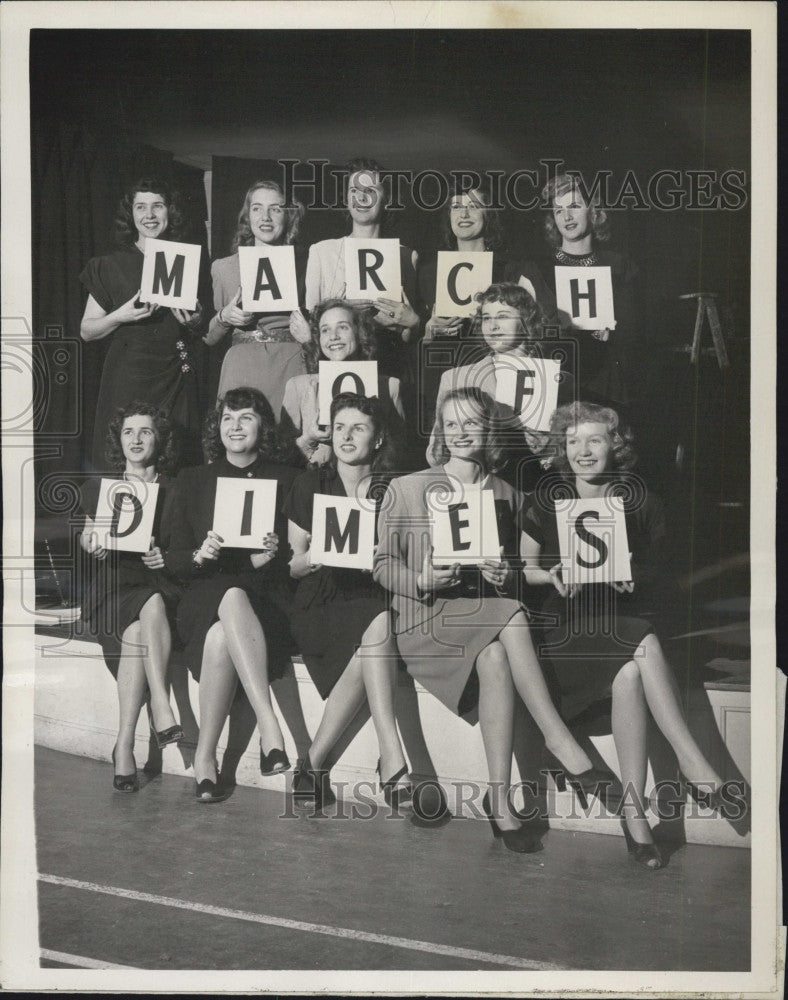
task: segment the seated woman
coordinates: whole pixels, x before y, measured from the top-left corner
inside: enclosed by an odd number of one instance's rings
[[[295,244],[305,209],[299,202],[287,207],[281,187],[275,181],[261,180],[252,185],[247,192],[239,215],[232,255],[215,261],[211,268],[216,314],[210,322],[205,340],[210,346],[219,343],[228,333],[232,333],[232,345],[224,357],[217,394],[222,397],[229,389],[245,386],[256,388],[265,396],[277,418],[280,412],[285,385],[288,379],[305,372],[301,345],[309,341],[309,326],[301,311],[278,313],[252,313],[242,308],[238,246],[275,246]],[[295,261],[300,303],[304,304],[306,258],[306,249],[295,247]]]
[[[374,333],[377,340],[378,354],[387,373],[408,381],[414,380],[416,360],[411,346],[417,341],[421,323],[416,276],[417,252],[400,243],[400,261],[402,288],[402,300],[383,298],[355,302],[360,308],[368,308],[374,321]],[[391,238],[387,208],[388,194],[380,165],[371,158],[356,158],[349,163],[346,196],[347,211],[351,227],[349,237],[363,239]],[[310,312],[320,303],[328,299],[346,299],[345,250],[346,237],[320,241],[310,246],[306,277],[306,305]]]
[[[552,358],[557,342],[542,340],[542,314],[530,294],[521,286],[509,282],[492,285],[477,297],[479,305],[474,323],[483,338],[481,346],[475,347],[466,364],[443,373],[437,393],[436,414],[440,411],[443,401],[450,392],[467,387],[476,387],[495,398],[497,382],[496,365],[510,358],[516,361],[528,357]],[[548,438],[548,434],[524,426],[511,407],[500,405],[498,409],[498,425],[506,450],[506,465],[500,470],[506,479],[522,491],[531,491],[542,471],[540,460]],[[562,367],[559,397],[572,394],[572,376]],[[427,460],[433,465],[436,444],[434,430],[427,449]]]
[[[312,313],[310,342],[305,348],[306,361],[308,374],[295,376],[289,380],[285,388],[281,421],[282,432],[294,440],[295,444],[311,465],[322,465],[332,459],[330,427],[318,425],[318,379],[319,361],[375,360],[376,350],[369,320],[363,311],[340,299],[330,299],[316,306]],[[378,395],[390,437],[398,444],[403,435],[405,416],[400,394],[400,379],[379,375]]]
[[[272,705],[268,679],[280,675],[294,649],[286,621],[291,594],[286,562],[278,548],[287,526],[281,508],[298,470],[279,461],[287,454],[278,441],[273,415],[264,397],[255,389],[243,387],[229,390],[206,419],[204,447],[211,464],[181,471],[165,517],[166,566],[186,584],[178,609],[177,628],[185,646],[190,670],[199,682],[200,730],[194,761],[197,801],[218,802],[228,794],[217,781],[216,756],[218,743],[239,679],[256,715],[260,737],[260,770],[265,776],[289,769],[282,733]],[[229,548],[212,525],[218,478],[277,480],[275,531],[260,539],[257,549]]]
[[[327,771],[320,769],[328,753],[366,699],[360,657],[355,654],[363,643],[370,655],[370,646],[396,659],[396,649],[390,639],[388,595],[367,570],[324,566],[311,563],[310,548],[314,500],[316,494],[340,497],[355,497],[377,508],[385,490],[385,475],[392,461],[380,400],[347,393],[335,397],[331,409],[332,458],[326,465],[305,471],[295,482],[284,508],[289,520],[288,536],[292,554],[290,574],[299,581],[291,612],[291,628],[313,682],[326,703],[322,719],[303,766],[295,773],[293,786],[296,797],[314,797],[319,805],[327,793]],[[390,801],[391,790],[402,775],[397,776],[395,782],[382,783]]]
[[[560,687],[562,713],[570,723],[586,710],[612,694],[612,727],[625,793],[622,822],[629,852],[640,865],[654,869],[662,867],[661,855],[653,840],[643,804],[648,759],[646,741],[649,711],[674,750],[693,795],[711,805],[719,804],[720,779],[694,740],[683,717],[677,685],[651,623],[641,616],[642,609],[664,603],[659,564],[665,545],[665,520],[662,506],[638,478],[626,475],[635,463],[631,434],[619,424],[618,415],[610,408],[582,402],[558,408],[550,421],[558,452],[553,464],[560,475],[545,476],[523,521],[526,582],[546,590],[542,610],[559,623],[544,634],[545,657]],[[599,498],[608,496],[624,498],[628,546],[631,553],[632,580],[623,583],[567,585],[562,581],[555,497]]]
[[[566,267],[610,267],[616,321],[615,329],[572,330],[577,349],[578,397],[621,408],[631,402],[630,384],[636,376],[643,345],[641,330],[642,322],[639,305],[641,294],[637,286],[638,269],[626,255],[604,248],[610,238],[611,226],[607,211],[593,200],[588,204],[576,179],[565,172],[552,178],[542,192],[543,203],[548,207],[545,217],[545,235],[552,252],[542,265],[547,284],[555,290],[555,269]],[[558,312],[563,326],[571,327],[571,316],[565,312]]]
[[[502,836],[507,848],[523,853],[540,849],[537,839],[512,813],[509,804],[515,688],[546,738],[547,745],[570,773],[570,780],[581,792],[592,790],[609,777],[597,770],[571,735],[552,702],[532,644],[527,617],[516,595],[517,521],[523,497],[494,473],[502,457],[495,433],[495,403],[476,387],[453,391],[442,402],[435,430],[435,468],[391,480],[390,495],[382,505],[373,577],[393,594],[393,628],[400,654],[409,672],[450,710],[463,717],[477,707],[487,759],[490,783],[483,802],[495,836]],[[434,566],[430,506],[466,484],[481,484],[493,491],[502,557],[476,567]],[[404,759],[392,710],[393,666],[363,659],[369,702],[380,744],[383,768],[395,772]]]
[[[97,561],[89,577],[82,601],[82,618],[101,645],[107,667],[117,680],[119,705],[119,729],[112,755],[115,771],[113,786],[121,792],[135,792],[139,787],[133,750],[136,726],[142,706],[150,694],[149,714],[151,731],[159,748],[183,739],[184,734],[173,713],[166,684],[171,645],[170,615],[181,592],[175,580],[166,572],[161,550],[156,543],[165,496],[171,488],[175,461],[172,428],[158,408],[136,400],[118,411],[108,427],[106,458],[119,480],[158,484],[157,506],[149,552],[142,554],[106,550],[94,523],[101,480],[91,478],[83,488],[84,527],[80,537],[81,548]]]
[[[79,278],[89,294],[80,327],[80,337],[89,342],[111,338],[103,366],[95,416],[92,462],[95,469],[103,469],[105,430],[116,408],[140,398],[161,409],[184,435],[184,461],[199,461],[200,418],[195,355],[192,338],[201,331],[202,315],[199,303],[194,313],[139,302],[145,245],[148,239],[181,240],[184,222],[178,198],[167,183],[153,179],[141,179],[128,188],[120,202],[115,223],[117,250],[89,261]]]

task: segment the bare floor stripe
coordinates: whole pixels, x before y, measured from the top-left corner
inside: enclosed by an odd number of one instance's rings
[[[531,960],[519,957],[476,950],[334,926],[318,924],[187,901],[179,899],[99,884],[43,873],[38,876],[42,882],[95,892],[131,900],[167,906],[190,911],[294,930],[371,943],[513,968],[544,971],[561,970],[566,967],[552,963]]]
[[[136,967],[111,963],[90,958],[52,950],[48,949],[40,949],[40,956],[41,958],[81,968],[101,970],[131,970],[136,969]]]

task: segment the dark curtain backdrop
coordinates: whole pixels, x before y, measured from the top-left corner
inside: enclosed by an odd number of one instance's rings
[[[53,498],[52,474],[78,482],[84,467],[83,457],[92,438],[94,413],[108,340],[84,344],[78,333],[87,296],[78,278],[88,259],[113,249],[113,224],[117,206],[126,186],[147,175],[169,181],[182,195],[190,225],[186,240],[206,245],[207,208],[202,171],[176,163],[168,152],[98,133],[62,118],[38,116],[31,121],[33,326],[34,355],[37,360],[34,393],[36,401],[36,467],[38,514],[38,537],[61,538],[69,512]]]

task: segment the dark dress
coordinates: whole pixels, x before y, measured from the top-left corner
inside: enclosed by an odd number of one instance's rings
[[[81,608],[81,616],[89,634],[95,637],[101,646],[106,665],[116,678],[124,631],[134,622],[138,620],[141,609],[154,594],[159,593],[163,596],[169,617],[174,621],[174,611],[182,589],[167,570],[151,570],[145,566],[139,553],[111,550],[103,561],[84,553],[83,563],[85,569]],[[82,488],[81,509],[86,516],[94,521],[100,488],[100,478],[86,480]],[[159,489],[153,535],[159,543],[162,515],[167,496],[173,485],[171,478],[161,475],[158,479]],[[121,480],[121,475],[103,477]]]
[[[119,326],[108,338],[111,342],[105,358],[95,415],[92,460],[95,469],[105,469],[104,449],[107,427],[116,410],[135,400],[147,402],[160,408],[173,420],[184,437],[181,452],[187,461],[195,462],[201,459],[197,379],[192,342],[195,336],[179,324],[169,308],[158,308],[148,319]],[[144,255],[134,244],[90,260],[80,276],[80,281],[102,309],[108,314],[130,300],[140,288]]]
[[[318,570],[300,579],[291,610],[291,628],[310,675],[322,698],[326,698],[354,655],[368,626],[375,617],[389,608],[389,595],[372,579],[372,574],[358,569],[323,566]],[[344,498],[347,494],[341,479],[333,469],[326,467],[307,470],[296,479],[284,506],[284,514],[304,531],[311,532],[314,496],[320,493]],[[381,482],[372,485],[367,495],[379,502],[385,485]]]
[[[195,678],[199,679],[206,635],[218,618],[218,608],[226,592],[232,588],[240,588],[246,592],[263,628],[268,649],[268,672],[270,678],[280,677],[295,649],[288,625],[288,613],[293,591],[289,577],[287,547],[287,524],[280,508],[299,470],[260,458],[245,468],[238,468],[222,457],[211,464],[182,470],[176,482],[165,513],[162,535],[167,548],[165,559],[167,568],[186,585],[177,612],[177,629],[184,646],[189,668]],[[276,557],[258,570],[251,566],[250,557],[254,549],[222,548],[218,559],[197,567],[192,558],[195,549],[201,546],[213,523],[216,484],[218,477],[273,479],[278,481],[275,527],[280,543]]]
[[[442,466],[393,479],[381,508],[379,523],[379,542],[374,563],[374,576],[392,595],[392,621],[399,651],[409,673],[453,712],[472,724],[477,721],[478,679],[475,668],[476,657],[494,640],[513,617],[524,609],[515,591],[495,590],[474,566],[463,567],[460,584],[444,591],[421,593],[416,585],[433,532],[426,496],[429,491],[439,497],[452,488],[453,484]],[[516,560],[518,552],[518,522],[522,514],[523,498],[512,486],[492,474],[486,478],[486,487],[493,489],[499,540],[506,556]]]
[[[607,266],[611,268],[611,275],[616,324],[607,341],[598,341],[589,330],[568,330],[563,334],[574,342],[576,354],[577,398],[617,407],[622,413],[631,401],[632,387],[638,375],[637,365],[642,362],[642,345],[638,302],[640,298],[637,287],[638,269],[630,259],[619,252],[597,248],[585,255],[571,255],[556,247],[550,258],[541,262],[548,285],[555,291],[555,267],[570,266]],[[563,316],[562,323],[568,327],[569,317]]]
[[[646,636],[654,631],[655,612],[664,605],[668,589],[663,563],[665,548],[665,517],[661,500],[646,492],[640,479],[632,477],[610,488],[625,499],[625,513],[634,587],[633,594],[619,594],[610,586],[603,584],[584,585],[573,598],[562,598],[552,586],[531,587],[527,598],[534,609],[541,599],[540,614],[534,618],[543,625],[534,631],[535,646],[560,702],[562,713],[567,721],[572,722],[606,708],[612,682],[623,665],[632,660],[633,654]],[[549,569],[561,560],[555,512],[555,495],[558,490],[563,498],[578,496],[572,482],[552,474],[545,477],[535,492],[522,523],[523,530],[541,546],[540,568]]]

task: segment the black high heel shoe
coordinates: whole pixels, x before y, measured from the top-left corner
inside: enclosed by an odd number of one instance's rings
[[[321,810],[324,806],[333,804],[336,800],[331,789],[328,770],[314,768],[308,754],[303,762],[299,762],[294,772],[292,786],[292,793],[295,800],[304,802],[313,800],[317,811]]]
[[[400,779],[408,775],[407,763],[390,778],[384,782],[381,773],[381,762],[379,758],[376,769],[379,779],[379,787],[384,796],[384,800],[389,807],[396,810],[401,806],[412,806],[413,800],[413,786],[410,780],[406,783],[400,784]]]
[[[260,742],[260,771],[262,776],[269,776],[283,773],[289,770],[291,766],[289,759],[285,751],[279,748],[274,748],[266,754],[262,748],[262,742]]]
[[[137,772],[135,766],[135,772],[124,775],[113,774],[113,787],[118,791],[127,793],[139,791],[139,781]],[[114,745],[111,757],[114,768],[115,764],[117,746]]]
[[[628,852],[630,858],[643,867],[649,870],[657,870],[662,868],[664,863],[660,852],[655,843],[643,843],[636,841],[628,828],[625,817],[621,816],[620,820]]]
[[[209,779],[205,779],[195,783],[195,794],[197,802],[201,804],[208,804],[217,803],[225,800],[230,794],[229,790],[223,786],[218,779],[215,782]]]
[[[168,745],[181,742],[184,738],[184,732],[181,726],[178,724],[161,731],[157,731],[154,726],[152,710],[149,702],[147,708],[151,734],[155,741],[158,749],[162,749]]]
[[[572,773],[549,751],[545,750],[544,757],[548,765],[546,772],[553,776],[558,791],[565,791],[567,783],[577,796],[583,810],[588,808],[587,796],[591,794],[600,799],[608,810],[617,812],[623,799],[612,790],[619,782],[615,774],[610,769],[593,766],[580,773]]]
[[[482,807],[491,826],[494,838],[503,840],[504,845],[508,850],[518,853],[536,853],[542,849],[542,844],[537,834],[523,826],[515,830],[502,830],[493,816],[489,799],[489,791],[486,791],[483,798]]]

